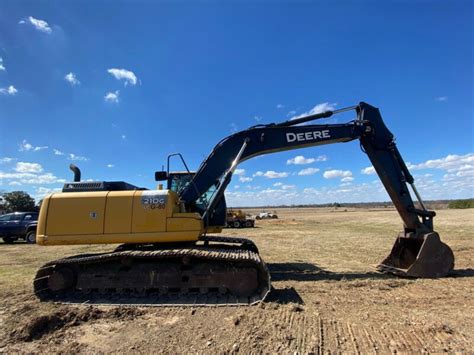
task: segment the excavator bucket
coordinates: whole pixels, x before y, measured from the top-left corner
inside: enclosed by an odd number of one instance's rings
[[[432,232],[419,237],[408,237],[401,233],[397,239],[388,257],[384,259],[382,263],[377,266],[378,271],[394,274],[398,276],[420,278],[435,278],[447,276],[454,266],[454,256],[451,248],[440,240],[439,236],[436,232]]]

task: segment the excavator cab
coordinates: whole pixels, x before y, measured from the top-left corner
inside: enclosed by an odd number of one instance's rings
[[[155,174],[155,180],[160,181],[167,180],[167,189],[175,192],[179,195],[188,185],[192,180],[195,175],[195,171],[176,171],[172,172],[158,171]],[[224,195],[220,200],[209,219],[209,221],[205,221],[207,226],[212,227],[224,227],[226,224],[226,201]],[[207,208],[209,203],[217,188],[217,183],[215,183],[195,201],[193,211],[197,212],[203,215]]]

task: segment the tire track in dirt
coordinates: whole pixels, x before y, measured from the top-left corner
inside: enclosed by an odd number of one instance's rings
[[[461,334],[453,334],[441,331],[425,331],[415,328],[388,328],[369,326],[363,323],[350,322],[325,316],[316,312],[299,308],[295,312],[295,306],[291,307],[280,307],[275,313],[274,321],[281,325],[268,331],[271,336],[272,340],[283,345],[274,351],[284,351],[302,354],[308,353],[319,354],[324,354],[328,352],[347,352],[359,354],[399,353],[422,352],[427,353],[445,351],[456,351],[463,350],[458,344],[466,344],[467,338]]]
[[[354,334],[354,332],[350,323],[348,321],[347,326],[347,327],[350,337],[351,342],[352,340],[352,346],[355,353],[360,354],[360,350],[358,342]]]
[[[319,337],[318,350],[318,354],[324,354],[325,338],[324,323],[322,319],[323,318],[318,317],[318,325]]]

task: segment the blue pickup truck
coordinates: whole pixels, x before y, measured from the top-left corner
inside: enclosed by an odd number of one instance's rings
[[[7,214],[0,215],[0,236],[6,244],[10,244],[17,240],[22,239],[31,244],[36,243],[36,232],[38,213],[34,212],[16,212]]]

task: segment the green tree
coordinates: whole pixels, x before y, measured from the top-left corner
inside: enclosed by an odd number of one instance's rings
[[[32,212],[37,210],[34,199],[27,193],[23,191],[15,191],[3,193],[2,197],[3,201],[3,207],[7,213],[18,211],[23,212]]]

